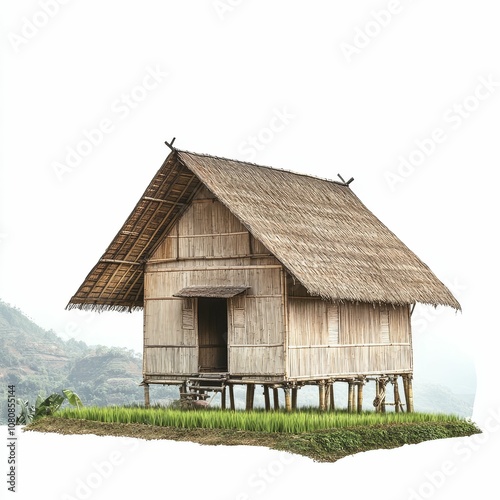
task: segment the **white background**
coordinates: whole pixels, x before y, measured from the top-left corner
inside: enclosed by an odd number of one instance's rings
[[[1,17],[1,75],[0,298],[24,311],[43,327],[83,341],[141,349],[141,315],[109,313],[98,315],[64,311],[65,305],[111,241],[170,150],[163,143],[175,136],[178,148],[229,157],[336,179],[355,177],[352,188],[362,201],[450,286],[464,309],[460,314],[445,308],[417,312],[423,336],[475,362],[478,386],[473,418],[482,423],[498,405],[494,368],[497,364],[498,258],[497,236],[500,105],[499,10],[497,1],[289,1],[122,1],[21,1],[4,7]],[[492,438],[464,464],[471,470],[451,475],[444,486],[432,493],[434,498],[453,498],[482,466],[481,485],[492,483],[484,452],[492,444]],[[373,480],[384,477],[378,498],[390,498],[391,465],[401,452],[382,452],[363,473],[379,466]],[[411,468],[425,470],[425,454],[407,455]],[[332,495],[333,475],[313,487]],[[82,160],[68,166],[68,154],[80,150]],[[352,468],[353,492],[359,483],[360,468]],[[407,498],[403,480],[398,491],[392,498]],[[413,169],[401,170],[402,159],[414,161]],[[425,360],[415,360],[416,367],[425,372]],[[417,473],[407,480],[417,488]],[[257,148],[251,147],[251,137],[258,138]],[[26,470],[19,481],[29,482]]]

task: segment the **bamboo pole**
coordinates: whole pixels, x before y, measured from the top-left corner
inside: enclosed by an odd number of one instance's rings
[[[329,391],[330,393],[330,409],[331,411],[335,411],[335,407],[334,390],[334,383],[333,381],[330,385]]]
[[[354,410],[354,384],[351,380],[348,383],[348,412],[353,412]]]
[[[290,388],[288,387],[284,387],[285,401],[285,408],[287,412],[291,412],[292,409],[291,400]]]
[[[360,413],[362,412],[363,398],[363,389],[364,385],[362,381],[359,381],[357,385],[357,412]]]
[[[407,373],[404,377],[405,385],[404,384],[405,392],[405,398],[406,402],[407,412],[413,412],[414,410],[413,392],[412,385],[412,375]]]
[[[221,409],[224,410],[226,409],[226,388],[227,387],[223,386],[221,392]]]
[[[379,404],[375,404],[379,399],[380,385],[379,379],[376,379],[375,384],[375,398],[374,403],[375,409],[376,412],[380,412],[380,402],[377,403]]]
[[[233,384],[229,384],[229,388],[230,404],[230,409],[234,411],[235,410],[235,406],[234,389]]]
[[[399,393],[398,380],[398,376],[396,375],[393,382],[394,396],[395,412],[399,413],[401,410],[401,402]]]
[[[270,400],[269,387],[268,385],[264,385],[263,387],[265,404],[265,409],[266,411],[270,411]]]
[[[298,389],[297,387],[293,387],[292,390],[292,410],[296,410],[297,408],[297,397]]]
[[[149,384],[144,384],[144,392],[145,408],[150,408],[150,397],[149,388]]]
[[[247,384],[246,401],[246,410],[248,411],[253,410],[254,398],[255,384]]]
[[[326,410],[325,399],[325,383],[324,381],[320,381],[318,385],[319,391],[319,407],[320,411],[324,411]]]
[[[279,410],[279,397],[278,388],[274,387],[273,388],[273,396],[274,408],[275,410]]]
[[[187,382],[183,382],[180,386],[179,389],[180,395],[181,395],[187,392]]]

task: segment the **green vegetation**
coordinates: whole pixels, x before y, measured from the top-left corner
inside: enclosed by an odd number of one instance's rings
[[[39,394],[34,405],[30,405],[28,400],[17,399],[17,404],[20,408],[20,411],[16,419],[16,425],[26,425],[44,416],[55,414],[66,401],[71,405],[79,408],[83,407],[82,401],[76,393],[68,389],[64,389],[61,394],[54,393],[44,399]]]
[[[210,410],[185,410],[166,408],[143,408],[109,407],[104,408],[92,407],[86,407],[77,409],[69,408],[61,410],[57,417],[64,418],[74,418],[109,423],[144,424],[163,427],[246,430],[245,431],[273,433],[279,432],[295,434],[335,428],[351,428],[365,426],[435,422],[444,423],[455,423],[466,422],[463,418],[451,415],[420,413],[382,413],[366,412],[359,414],[343,412],[321,412],[311,409],[289,413],[283,412]]]

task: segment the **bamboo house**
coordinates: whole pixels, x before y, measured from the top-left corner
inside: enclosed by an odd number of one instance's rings
[[[168,143],[172,150],[114,239],[70,301],[67,308],[127,311],[144,310],[143,382],[147,406],[150,384],[179,385],[182,401],[200,404],[219,392],[225,409],[227,389],[234,409],[234,385],[246,385],[246,409],[253,407],[255,385],[263,386],[266,409],[279,407],[279,390],[283,390],[286,410],[297,407],[297,390],[306,385],[317,384],[320,409],[334,408],[334,384],[346,383],[349,411],[361,410],[364,384],[374,380],[376,388],[375,408],[382,412],[389,403],[398,411],[413,411],[411,313],[415,303],[449,306],[458,311],[460,304],[430,269],[366,208],[346,182],[337,182],[243,162],[178,150]],[[392,387],[394,398],[386,398],[386,388]]]

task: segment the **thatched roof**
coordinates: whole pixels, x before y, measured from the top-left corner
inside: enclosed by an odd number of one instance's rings
[[[111,244],[70,301],[68,308],[133,310],[143,306],[144,262],[186,209],[199,187],[204,185],[261,241],[299,282],[313,295],[336,301],[352,301],[376,303],[409,304],[417,302],[434,305],[446,305],[460,310],[460,305],[443,283],[439,281],[429,268],[368,210],[346,184],[244,162],[174,150],[167,158]]]

